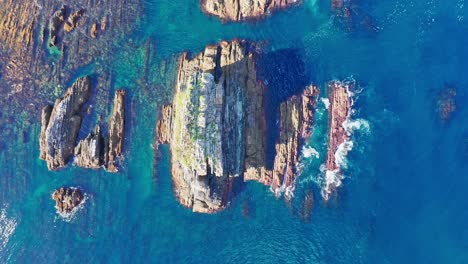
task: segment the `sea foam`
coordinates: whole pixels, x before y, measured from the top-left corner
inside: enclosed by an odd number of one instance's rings
[[[0,251],[5,248],[5,247],[8,242],[16,229],[17,223],[15,219],[7,217],[6,210],[6,208],[2,208],[0,212]]]

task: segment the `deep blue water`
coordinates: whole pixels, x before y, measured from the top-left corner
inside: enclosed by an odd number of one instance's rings
[[[116,50],[115,60],[106,62],[118,76],[114,87],[126,86],[131,101],[133,118],[127,138],[123,173],[113,174],[70,167],[60,172],[48,172],[44,163],[38,159],[38,142],[39,124],[30,124],[31,141],[23,145],[20,140],[11,142],[0,154],[0,262],[37,263],[151,262],[162,263],[468,263],[468,205],[466,197],[468,182],[468,110],[466,106],[468,87],[468,8],[463,0],[411,0],[369,1],[362,5],[362,12],[373,17],[381,31],[370,34],[359,28],[349,33],[334,22],[327,1],[307,0],[302,6],[253,24],[224,24],[201,13],[197,1],[169,0],[145,0],[145,16],[138,30],[129,37],[134,45]],[[313,138],[307,143],[319,151],[320,158],[302,158],[303,172],[298,180],[295,200],[289,205],[273,196],[267,188],[257,183],[249,183],[225,211],[214,215],[195,214],[177,204],[171,189],[168,149],[164,148],[157,166],[153,167],[154,153],[151,145],[154,139],[154,126],[160,102],[167,98],[149,98],[138,75],[144,61],[141,57],[143,46],[149,41],[155,44],[154,55],[156,61],[164,61],[170,75],[177,54],[183,51],[200,52],[206,44],[237,37],[268,42],[266,49],[272,52],[285,49],[295,50],[303,61],[308,80],[322,88],[322,96],[326,96],[326,82],[335,79],[355,78],[362,90],[355,99],[353,118],[368,120],[370,131],[358,130],[353,134],[354,148],[349,154],[345,179],[337,197],[325,204],[320,197],[321,165],[325,159],[327,113],[321,102]],[[50,195],[54,189],[63,185],[81,186],[88,194],[88,201],[70,223],[57,218]],[[439,92],[448,85],[457,89],[456,110],[449,122],[442,122],[436,110],[436,102]],[[309,189],[315,193],[315,204],[310,221],[304,222],[298,216],[303,196]],[[167,76],[156,74],[151,82],[167,89],[172,89]],[[251,214],[246,218],[241,212],[248,205]]]

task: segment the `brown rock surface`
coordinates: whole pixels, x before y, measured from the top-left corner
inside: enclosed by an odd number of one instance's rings
[[[262,18],[280,9],[284,9],[296,5],[301,4],[303,0],[228,0],[201,0],[201,5],[204,12],[208,14],[217,16],[224,21],[241,21],[245,20]]]
[[[81,114],[84,105],[89,98],[90,94],[90,81],[89,77],[84,77],[77,80],[67,91],[61,99],[57,99],[49,116],[50,107],[43,108],[42,118],[42,126],[40,138],[40,157],[47,162],[47,165],[50,170],[55,170],[65,166],[69,158],[72,154],[80,128],[82,119]]]
[[[62,187],[59,189],[55,190],[52,195],[52,199],[55,200],[56,204],[55,206],[59,214],[62,214],[66,216],[70,215],[76,207],[77,208],[84,200],[84,195],[80,189],[72,187]]]
[[[116,164],[117,164],[122,155],[123,144],[124,136],[125,112],[124,111],[124,102],[125,90],[116,90],[115,94],[112,115],[109,124],[109,144],[108,161],[107,170],[111,172],[117,172]]]
[[[273,168],[271,187],[276,192],[283,188],[285,189],[285,197],[288,199],[292,197],[292,193],[294,189],[294,184],[297,173],[297,167],[300,147],[304,140],[309,137],[311,128],[313,123],[313,116],[315,105],[319,92],[317,87],[313,86],[309,86],[304,91],[302,95],[294,95],[285,102],[280,105],[280,122],[279,120],[280,134],[279,139],[276,145],[276,154],[274,162],[274,170]]]
[[[330,103],[329,108],[329,135],[328,150],[326,164],[327,173],[339,174],[341,169],[336,160],[335,155],[340,145],[349,140],[349,137],[347,132],[343,126],[344,122],[349,118],[352,105],[348,84],[336,81],[334,81],[329,84],[329,99]],[[327,181],[326,185],[323,190],[324,198],[327,200],[330,194],[334,192],[337,187],[337,183],[333,181]]]
[[[101,129],[100,125],[97,125],[94,132],[89,134],[85,139],[81,140],[75,148],[74,151],[75,158],[74,159],[75,164],[80,167],[87,168],[97,169],[101,167],[103,162],[104,140],[101,134]]]
[[[274,172],[267,170],[266,161],[264,90],[265,86],[257,77],[256,65],[257,53],[255,44],[240,40],[229,42],[224,41],[215,46],[209,46],[201,53],[190,59],[185,52],[180,58],[174,97],[172,105],[163,107],[156,127],[157,133],[157,143],[170,143],[173,182],[175,193],[180,203],[196,212],[211,213],[223,209],[232,197],[233,187],[238,179],[257,180],[277,188],[285,184],[285,189],[293,190],[299,146],[308,135],[313,117],[313,109],[318,91],[314,86],[307,88],[303,95],[296,95],[281,105],[280,122],[280,139],[278,139],[277,155]],[[272,182],[272,174],[276,180]]]

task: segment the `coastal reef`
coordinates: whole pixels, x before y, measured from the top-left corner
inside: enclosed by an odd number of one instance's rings
[[[73,187],[62,187],[54,191],[52,195],[52,199],[54,200],[56,204],[55,206],[59,214],[65,216],[70,216],[73,212],[75,210],[84,202],[85,198],[84,194],[80,189]]]
[[[212,213],[225,208],[234,194],[236,186],[242,185],[244,181],[255,180],[271,187],[273,191],[279,195],[286,190],[290,198],[297,174],[298,152],[303,141],[309,136],[318,90],[315,86],[303,87],[299,93],[291,96],[277,106],[274,123],[279,123],[275,146],[275,156],[271,165],[267,161],[267,127],[265,97],[268,86],[256,75],[259,57],[257,44],[242,40],[222,41],[219,45],[207,46],[205,50],[192,58],[186,53],[180,55],[174,98],[172,104],[163,106],[160,112],[160,118],[156,127],[158,140],[157,144],[170,144],[173,186],[177,198],[183,206],[190,207],[194,212]]]
[[[75,163],[78,167],[97,169],[104,166],[109,172],[117,172],[116,163],[122,154],[124,123],[124,99],[125,91],[119,90],[115,91],[114,105],[109,124],[109,136],[103,137],[101,130],[101,124],[97,124],[96,129],[77,143],[77,138],[80,131],[83,118],[83,107],[90,97],[91,89],[90,77],[81,77],[68,89],[63,97],[57,100],[53,106],[47,105],[42,110],[40,141],[40,158],[46,161],[49,170],[56,170],[66,166],[71,156],[75,157]]]
[[[225,0],[201,0],[202,9],[205,13],[219,17],[222,21],[233,21],[237,22],[245,20],[260,19],[278,10],[288,8],[292,6],[301,4],[303,0],[231,0],[229,1]]]

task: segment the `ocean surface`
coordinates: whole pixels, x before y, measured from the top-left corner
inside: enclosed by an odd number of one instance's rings
[[[198,1],[178,0],[144,0],[146,15],[138,20],[137,29],[119,45],[112,60],[103,61],[117,76],[113,88],[126,88],[131,99],[131,122],[126,135],[124,168],[118,174],[82,169],[72,166],[58,172],[48,172],[45,162],[39,160],[38,136],[41,124],[30,124],[27,140],[14,138],[0,148],[0,263],[349,263],[468,263],[468,56],[468,4],[463,0],[409,0],[361,1],[360,12],[373,18],[379,32],[369,32],[359,26],[350,32],[333,17],[328,0],[305,0],[303,5],[253,23],[225,24],[200,12]],[[235,37],[264,42],[267,51],[294,50],[302,61],[308,82],[320,86],[322,97],[327,98],[327,83],[332,80],[355,80],[359,88],[355,91],[353,120],[363,125],[352,134],[353,149],[348,153],[342,188],[328,203],[323,202],[320,193],[324,178],[323,164],[326,156],[328,119],[326,106],[320,99],[314,132],[301,159],[302,171],[297,183],[295,196],[291,204],[275,198],[268,188],[258,183],[250,182],[225,211],[212,215],[195,214],[179,205],[172,193],[168,147],[163,147],[157,164],[153,147],[155,122],[160,105],[171,97],[158,98],[159,93],[141,89],[149,82],[170,94],[172,90],[170,76],[175,73],[176,58],[182,51],[199,52],[208,44]],[[88,195],[84,205],[69,222],[57,216],[51,196],[54,189],[64,185],[81,187]],[[436,109],[439,92],[448,87],[456,88],[456,110],[448,122],[441,121]],[[153,43],[152,59],[158,62],[151,80],[140,79],[146,58],[141,55],[147,43]],[[304,196],[312,190],[315,200],[310,220],[299,217]],[[15,122],[23,122],[20,116]]]

